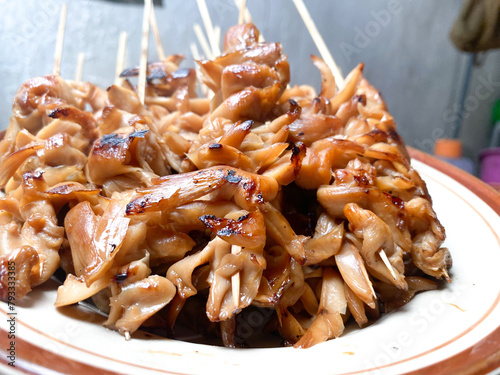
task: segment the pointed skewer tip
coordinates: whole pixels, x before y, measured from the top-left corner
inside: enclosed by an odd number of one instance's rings
[[[393,267],[390,262],[387,256],[387,255],[383,249],[381,249],[379,253],[381,258],[385,265],[388,269],[390,271],[391,275],[394,279],[395,280],[397,280],[397,276],[394,271]]]

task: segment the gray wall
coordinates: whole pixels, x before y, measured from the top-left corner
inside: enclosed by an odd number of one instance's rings
[[[345,75],[360,61],[365,63],[365,75],[382,93],[406,143],[432,153],[435,138],[452,135],[468,56],[457,51],[449,41],[448,34],[461,5],[457,0],[423,1],[372,0],[346,1],[306,0],[306,4],[342,71]],[[61,71],[62,77],[74,78],[78,52],[85,52],[86,56],[83,78],[104,87],[112,84],[119,33],[122,29],[129,33],[127,64],[138,65],[142,16],[142,5],[94,0],[71,0],[69,4]],[[55,40],[59,17],[60,0],[0,0],[0,129],[7,126],[13,97],[20,84],[28,78],[52,73]],[[318,53],[306,29],[291,0],[249,0],[248,5],[255,22],[267,40],[281,41],[290,59],[293,83],[307,83],[319,88],[319,74],[310,62],[309,55]],[[500,52],[496,50],[482,57],[483,65],[474,68],[466,102],[467,111],[461,134],[466,155],[475,159],[479,151],[488,144],[492,104],[500,97]],[[192,27],[195,22],[202,23],[195,0],[162,0],[162,7],[155,7],[166,53],[183,53],[187,56],[186,66],[192,66],[189,43],[196,40]],[[236,22],[238,14],[232,0],[207,0],[213,23],[221,26],[223,31]],[[157,59],[151,36],[150,60]]]

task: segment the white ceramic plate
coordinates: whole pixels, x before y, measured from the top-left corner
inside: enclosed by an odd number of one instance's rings
[[[401,374],[409,372],[448,373],[446,369],[466,367],[472,371],[492,370],[491,358],[498,360],[500,336],[500,271],[500,217],[488,204],[466,187],[443,173],[421,162],[413,161],[414,165],[427,183],[437,213],[447,232],[446,245],[453,255],[452,282],[443,289],[419,294],[408,305],[384,316],[374,324],[364,329],[351,329],[340,338],[303,350],[291,348],[251,349],[230,349],[157,338],[137,338],[127,341],[117,333],[104,328],[94,321],[88,321],[90,315],[70,316],[66,310],[57,310],[53,305],[56,295],[56,284],[50,282],[32,292],[16,309],[17,328],[16,359],[17,369],[34,373],[52,373],[56,371],[64,373],[201,374],[310,373],[311,369],[330,374]],[[0,303],[0,328],[7,329],[7,304]],[[3,351],[1,361],[5,363],[6,332],[0,332],[0,346]]]

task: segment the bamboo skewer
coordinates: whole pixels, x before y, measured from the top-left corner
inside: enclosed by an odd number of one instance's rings
[[[253,23],[252,18],[250,13],[247,7],[246,6],[246,0],[234,0],[234,2],[236,6],[239,10],[239,17],[238,22],[239,24],[244,23]],[[244,9],[243,12],[243,22],[240,22],[242,9]]]
[[[195,64],[196,75],[201,92],[203,96],[208,97],[209,93],[208,88],[202,81],[200,69],[198,64]],[[190,48],[192,56],[195,61],[197,61],[201,60],[201,56],[200,55],[197,47],[195,43],[190,43]]]
[[[344,82],[344,78],[339,68],[335,62],[330,52],[310,15],[305,5],[304,4],[303,0],[293,0],[294,3],[306,26],[320,53],[322,57],[325,62],[329,67],[333,74],[335,78],[336,84],[339,89],[343,88],[345,84]]]
[[[53,75],[60,75],[60,70],[62,53],[64,37],[65,28],[67,11],[67,4],[62,4],[61,9],[59,22],[56,41],[56,45],[54,59],[54,64]]]
[[[199,24],[194,24],[193,27],[198,41],[203,50],[205,58],[211,59],[215,59],[215,54],[211,49],[209,45],[201,27]],[[214,95],[203,82],[201,78],[201,74],[200,69],[198,65],[196,65],[196,69],[197,75],[201,89],[202,94],[209,99]],[[194,59],[200,61],[203,57],[199,53],[198,49],[195,43],[191,43],[190,47]]]
[[[246,0],[234,0],[234,2],[236,6],[239,10],[239,18],[238,22],[239,24],[246,23],[253,23],[252,17],[250,13],[250,12],[246,6]],[[265,42],[265,40],[262,33],[260,33],[259,36],[259,42],[261,43]],[[242,13],[243,15],[243,22],[240,22],[241,16]]]
[[[123,71],[125,67],[126,54],[127,34],[124,30],[120,33],[119,42],[116,63],[115,74],[115,78],[114,85],[122,85],[123,79],[119,76]]]
[[[75,81],[78,82],[82,81],[83,72],[83,68],[85,59],[85,55],[82,51],[78,54],[76,70],[75,75]]]
[[[368,284],[370,288],[370,290],[374,299],[374,301],[377,300],[377,297],[371,281],[367,271],[365,267],[360,267],[363,275]]]
[[[218,25],[217,24],[214,28],[214,30],[215,40],[217,41],[217,45],[219,46],[219,42],[221,39],[221,27]],[[220,49],[218,54],[215,54],[215,50],[214,53],[214,57],[216,57],[220,55],[221,54]]]
[[[395,279],[393,280],[397,280],[397,277],[391,264],[387,256],[387,255],[383,249],[382,248],[379,252],[379,254],[386,267],[387,267],[391,274],[391,276]]]
[[[238,24],[240,24],[240,25],[245,23],[245,14],[247,10],[247,6],[246,5],[247,1],[245,0],[240,1],[240,4],[237,4],[238,8],[239,6],[239,13]]]
[[[145,89],[146,85],[147,65],[148,52],[149,36],[149,27],[152,5],[152,0],[143,0],[145,1],[143,17],[142,33],[140,62],[139,73],[138,91],[139,99],[143,105],[145,101]]]
[[[214,57],[206,38],[200,25],[196,23],[193,26],[197,39],[201,47],[206,58],[211,59],[215,58]]]
[[[195,43],[190,43],[190,49],[192,56],[194,60],[200,60],[201,58],[201,56],[197,47]]]
[[[201,15],[211,48],[215,56],[219,56],[221,53],[219,46],[219,42],[216,38],[213,25],[208,10],[205,0],[197,0],[198,7]]]
[[[151,9],[151,13],[150,18],[151,27],[154,38],[158,56],[160,60],[160,61],[164,61],[166,57],[162,43],[158,27],[157,20],[155,15],[154,4]]]
[[[240,295],[240,285],[241,281],[240,278],[240,274],[238,271],[236,274],[231,277],[231,281],[233,300],[235,309],[239,309]],[[232,245],[231,248],[231,253],[234,254],[239,254],[241,251],[241,246]]]

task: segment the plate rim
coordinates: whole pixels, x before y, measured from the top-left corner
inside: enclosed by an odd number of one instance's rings
[[[446,358],[441,361],[419,369],[405,373],[408,375],[420,375],[424,374],[429,375],[435,374],[464,372],[478,374],[486,374],[500,367],[500,326],[475,344],[464,350],[450,357]],[[407,147],[410,157],[447,175],[471,191],[487,204],[496,214],[500,216],[500,193],[484,182],[476,177],[458,168],[451,164],[412,147]]]

